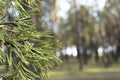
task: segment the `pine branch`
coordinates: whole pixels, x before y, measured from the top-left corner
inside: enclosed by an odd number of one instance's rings
[[[2,22],[4,23],[0,23],[0,25],[12,25],[16,26],[18,25],[14,22]]]
[[[28,20],[32,19],[29,17],[25,18],[24,18],[14,21],[16,22]]]

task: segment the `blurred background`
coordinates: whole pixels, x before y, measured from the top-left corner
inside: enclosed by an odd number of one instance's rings
[[[52,30],[55,35],[63,44],[59,49],[55,51],[55,55],[62,59],[63,63],[60,67],[56,66],[52,70],[51,68],[50,75],[51,75],[53,80],[120,80],[120,64],[119,60],[120,56],[120,9],[120,0],[43,0],[43,4],[41,17],[42,22],[41,24],[44,28],[48,28]]]

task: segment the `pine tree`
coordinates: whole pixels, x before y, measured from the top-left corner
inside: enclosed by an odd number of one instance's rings
[[[54,50],[58,47],[59,47],[59,42],[53,37],[51,32],[47,30],[48,31],[39,31],[38,28],[41,25],[36,25],[41,23],[36,23],[35,17],[41,17],[39,16],[34,16],[39,13],[40,13],[41,7],[41,1],[39,0],[0,0],[0,43],[0,75],[3,79],[4,80],[44,80],[42,79],[48,80],[49,78],[48,72],[49,68],[53,66],[55,62],[56,63],[61,63],[61,62],[53,53]]]

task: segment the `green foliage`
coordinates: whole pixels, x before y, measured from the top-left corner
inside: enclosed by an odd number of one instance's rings
[[[9,0],[0,0],[0,11],[1,9],[0,16],[0,75],[4,77],[8,80],[32,80],[39,79],[39,80],[43,79],[47,80],[50,79],[48,73],[49,68],[53,66],[55,62],[56,63],[61,63],[61,62],[53,53],[54,50],[60,46],[59,41],[55,39],[56,38],[52,36],[50,31],[40,31],[36,30],[36,27],[38,27],[31,15],[32,14],[38,11],[39,13],[39,8],[38,3],[40,6],[40,0]],[[8,14],[7,10],[11,7],[13,10],[13,16],[11,21],[6,21]],[[20,15],[14,15],[16,14],[16,10],[19,14]],[[28,8],[26,9],[24,8],[25,4]]]

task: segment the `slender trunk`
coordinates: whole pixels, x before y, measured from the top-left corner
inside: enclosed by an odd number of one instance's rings
[[[78,43],[76,46],[77,46],[77,57],[79,64],[79,69],[82,70],[83,70],[83,56],[80,52]]]

